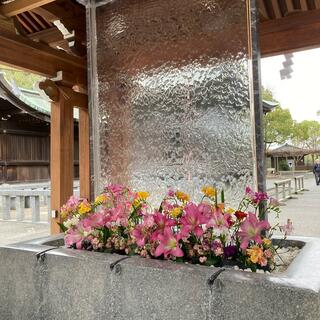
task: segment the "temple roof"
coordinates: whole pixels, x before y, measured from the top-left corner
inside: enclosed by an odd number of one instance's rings
[[[320,150],[306,149],[297,147],[292,145],[286,144],[282,146],[275,149],[271,150],[267,152],[267,156],[279,157],[294,156],[304,156],[304,155],[320,153]]]

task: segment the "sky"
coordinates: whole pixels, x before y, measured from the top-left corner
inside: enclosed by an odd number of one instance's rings
[[[320,111],[320,48],[293,53],[293,62],[291,79],[280,80],[280,70],[284,68],[282,64],[285,60],[284,55],[271,57],[262,59],[261,63],[262,79],[263,86],[269,88],[274,93],[274,97],[280,102],[282,108],[286,108],[289,109],[294,120],[300,122],[304,120],[315,120],[320,121],[320,116],[317,116],[317,111]]]

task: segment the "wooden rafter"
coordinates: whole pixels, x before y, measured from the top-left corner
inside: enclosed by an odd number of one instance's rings
[[[28,38],[54,46],[60,46],[66,41],[60,31],[55,27],[50,27],[52,28],[47,29],[28,35]]]
[[[314,10],[310,11],[305,11],[279,19],[266,21],[260,24],[260,30],[261,52],[263,56],[268,56],[287,52],[307,49],[312,48],[320,47],[320,10]]]
[[[81,84],[86,83],[86,62],[83,58],[72,56],[64,52],[51,48],[45,44],[35,42],[25,38],[4,30],[0,34],[0,62],[4,64],[10,65],[42,75],[51,78],[55,77],[59,71],[62,71],[69,75],[69,77],[73,79],[74,83],[72,84]]]
[[[259,9],[261,16],[262,14],[263,19],[269,19],[269,17],[266,6],[265,5],[264,1],[261,1],[260,4]]]
[[[275,15],[275,16],[277,19],[282,17],[282,16],[279,5],[278,0],[270,0],[272,4]]]
[[[307,0],[301,0],[301,8],[303,11],[307,11],[308,9]]]
[[[11,17],[27,11],[29,11],[39,7],[50,3],[56,1],[54,0],[16,0],[16,1],[1,5],[0,8],[0,14],[2,14],[8,17]]]

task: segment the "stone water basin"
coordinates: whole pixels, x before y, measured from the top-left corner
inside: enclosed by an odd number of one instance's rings
[[[63,246],[63,239],[59,236],[21,243],[0,248],[0,320],[46,319],[96,319],[136,320],[163,319],[187,320],[196,319],[269,319],[295,319],[318,320],[320,312],[320,243],[318,238],[289,238],[285,245],[302,249],[284,272],[276,274],[263,274],[243,272],[232,269],[225,269],[177,263],[152,259],[146,259],[136,256],[130,258],[114,254],[105,254],[67,249]]]

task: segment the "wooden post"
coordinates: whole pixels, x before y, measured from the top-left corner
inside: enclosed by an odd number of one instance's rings
[[[51,161],[50,165],[51,171],[51,210],[56,212],[56,217],[51,217],[51,234],[55,234],[60,233],[60,226],[57,224],[61,222],[59,211],[61,207],[73,193],[74,148],[74,125],[72,101],[66,98],[60,93],[58,99],[59,100],[52,102],[51,113]]]
[[[90,156],[89,151],[90,153],[89,140],[89,116],[88,109],[79,108],[79,165],[80,187],[80,196],[84,198],[90,199]]]
[[[60,211],[61,207],[73,193],[74,150],[74,130],[73,107],[79,107],[79,140],[80,182],[80,193],[81,197],[90,198],[89,145],[89,121],[87,96],[82,93],[76,92],[72,89],[63,85],[63,74],[59,84],[48,79],[40,83],[39,87],[52,99],[51,116],[51,209],[55,216],[51,218],[51,234],[60,233],[60,226],[57,224],[61,222]]]

